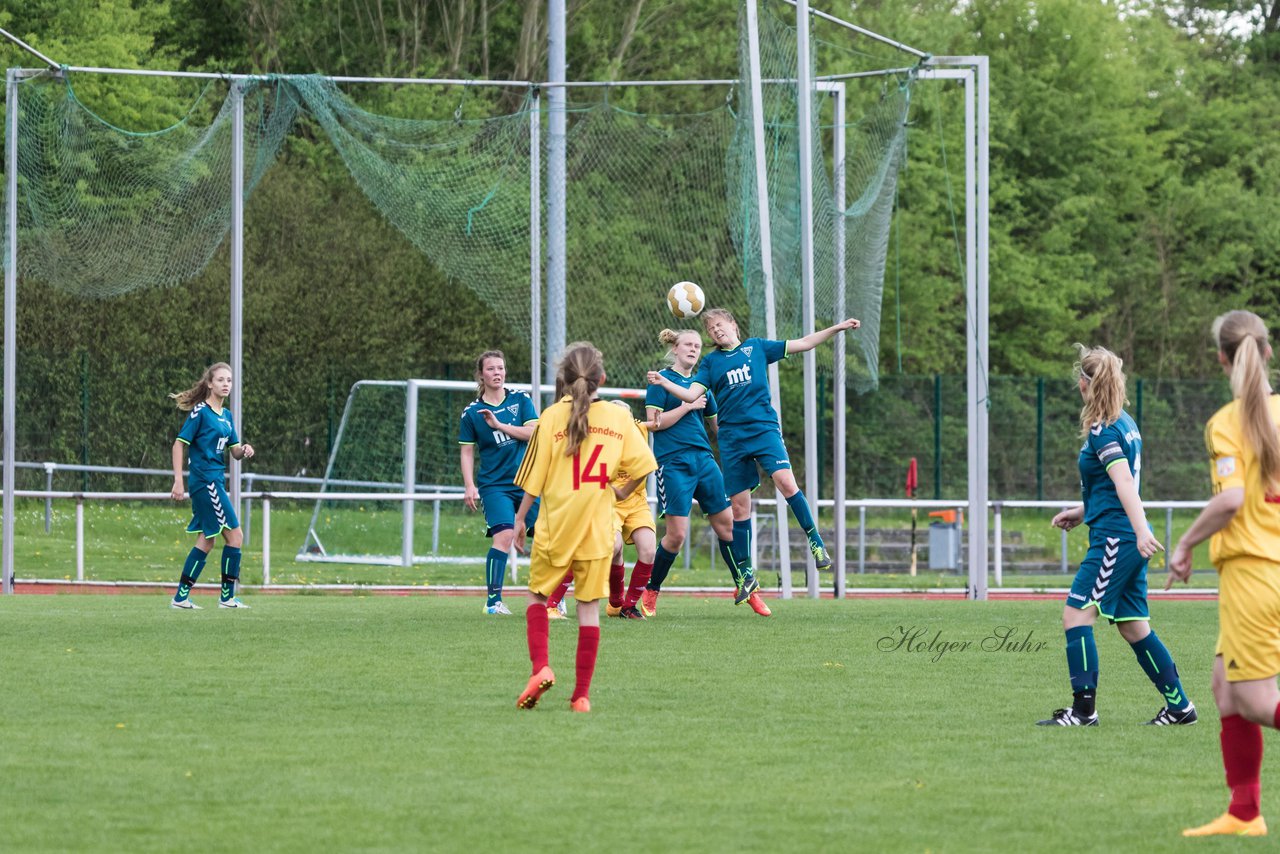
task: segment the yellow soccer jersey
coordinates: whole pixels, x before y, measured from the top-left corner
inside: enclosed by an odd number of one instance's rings
[[[1258,474],[1256,458],[1245,442],[1238,401],[1232,401],[1212,416],[1206,426],[1205,438],[1212,465],[1213,490],[1215,495],[1228,488],[1244,488],[1244,504],[1225,528],[1211,536],[1210,559],[1220,570],[1223,563],[1238,558],[1247,557],[1275,562],[1280,561],[1280,496],[1267,496]],[[1280,396],[1272,395],[1269,400],[1272,421],[1280,424]]]
[[[624,500],[616,504],[616,513],[619,518],[624,519],[637,510],[641,510],[647,507],[646,487],[643,481]],[[612,479],[612,483],[614,487],[620,488],[632,479],[632,474],[625,469],[619,469]],[[635,419],[634,422],[647,447],[648,441],[648,429],[645,422]]]
[[[610,484],[617,472],[626,471],[629,477],[644,477],[656,469],[656,462],[641,432],[635,428],[631,414],[605,401],[594,401],[589,408],[589,434],[574,457],[565,457],[571,404],[566,397],[543,412],[514,482],[526,492],[542,499],[536,527],[534,549],[543,553],[552,566],[566,566],[573,560],[591,560],[610,556],[613,550],[615,494]]]

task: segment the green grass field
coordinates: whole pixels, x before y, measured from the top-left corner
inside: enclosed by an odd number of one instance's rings
[[[560,680],[535,711],[517,712],[513,703],[529,672],[522,618],[483,618],[477,597],[251,595],[252,611],[222,611],[202,592],[200,613],[172,612],[161,595],[35,595],[0,598],[0,641],[3,645],[5,747],[0,752],[0,826],[5,850],[245,851],[569,849],[611,851],[1028,851],[1205,850],[1205,842],[1178,838],[1179,828],[1214,817],[1226,806],[1209,678],[1216,614],[1211,602],[1155,602],[1154,622],[1175,655],[1203,721],[1181,730],[1140,726],[1159,708],[1159,698],[1114,630],[1098,632],[1103,672],[1098,729],[1041,729],[1032,723],[1069,699],[1057,602],[773,601],[775,617],[764,621],[720,598],[664,596],[657,618],[644,624],[606,620],[589,716],[569,713],[575,622],[553,623],[551,655]],[[944,652],[892,649],[903,629],[969,646]],[[982,641],[1004,626],[1023,649],[984,650]],[[1264,793],[1280,783],[1273,761],[1263,774]]]

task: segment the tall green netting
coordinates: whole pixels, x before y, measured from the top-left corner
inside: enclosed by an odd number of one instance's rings
[[[146,287],[171,286],[191,278],[203,269],[229,231],[232,193],[232,101],[228,97],[218,109],[199,100],[183,120],[165,130],[143,133],[121,130],[98,116],[78,100],[71,76],[48,74],[23,80],[19,86],[18,149],[18,272],[81,297],[111,297]],[[296,104],[282,85],[252,85],[245,96],[245,193],[249,194],[276,156],[296,117]]]
[[[612,385],[644,386],[644,371],[661,366],[662,347],[655,341],[660,328],[696,324],[674,319],[667,309],[664,295],[671,285],[686,279],[701,284],[709,302],[741,312],[746,304],[739,284],[740,267],[728,225],[731,205],[722,182],[724,157],[734,132],[735,118],[727,106],[695,115],[639,115],[601,103],[569,106],[566,137],[567,180],[566,229],[567,282],[566,333],[568,340],[587,339],[601,347]],[[591,299],[575,298],[575,292],[597,295]]]
[[[845,315],[861,318],[863,327],[853,338],[845,373],[850,386],[863,393],[878,384],[879,331],[885,262],[898,172],[904,158],[907,111],[913,77],[906,75],[881,82],[848,84],[851,89],[864,85],[872,94],[849,99],[858,120],[835,126],[822,124],[827,96],[813,92],[813,185],[814,308],[819,328],[834,320],[838,291],[842,291]],[[779,339],[802,336],[801,219],[798,87],[794,82],[797,72],[795,29],[783,18],[792,8],[782,3],[763,2],[759,13],[760,55],[768,189],[776,329]],[[746,24],[740,20],[740,75],[745,82],[738,94],[739,107],[737,131],[727,158],[726,177],[733,198],[733,233],[743,261],[743,281],[750,300],[753,334],[764,334],[765,296],[756,189],[756,163],[752,124],[756,107],[751,98]],[[854,71],[841,61],[854,59],[854,54],[826,45],[822,74]],[[832,164],[828,139],[834,132],[846,135],[846,154],[843,163]],[[839,205],[833,189],[833,172],[844,172],[844,203]],[[843,228],[845,244],[842,258],[836,233]],[[811,73],[818,74],[817,60],[811,62]]]

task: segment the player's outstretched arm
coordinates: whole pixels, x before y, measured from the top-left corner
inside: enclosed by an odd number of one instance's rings
[[[803,352],[810,350],[825,342],[838,333],[848,330],[860,328],[860,320],[853,318],[848,318],[830,327],[818,331],[799,339],[794,339],[786,341],[788,354]]]
[[[657,371],[648,371],[647,376],[648,383],[652,385],[659,385],[671,394],[686,403],[691,403],[706,393],[706,388],[700,384],[695,383],[688,388],[678,385]]]

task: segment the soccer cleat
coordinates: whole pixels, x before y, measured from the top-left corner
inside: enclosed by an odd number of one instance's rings
[[[623,606],[617,606],[610,604],[606,604],[606,617],[618,617],[622,616]]]
[[[747,602],[754,611],[759,615],[763,617],[767,617],[771,616],[771,611],[758,592],[754,592],[748,597]]]
[[[251,607],[244,603],[238,598],[238,597],[234,597],[228,600],[219,602],[219,608],[232,609],[248,609]]]
[[[815,564],[815,568],[820,570],[830,568],[832,564],[831,558],[825,546],[820,542],[814,542],[810,541],[810,550],[814,558]]]
[[[1099,719],[1097,713],[1087,716],[1081,716],[1072,709],[1067,708],[1054,711],[1051,718],[1038,721],[1036,726],[1098,726]]]
[[[642,620],[646,619],[644,614],[636,607],[632,606],[633,607],[623,607],[620,611],[618,615],[620,618],[628,620]]]
[[[656,602],[659,591],[645,589],[642,593],[639,605],[640,611],[648,618],[656,617]]]
[[[499,601],[494,604],[484,606],[484,613],[492,615],[501,615],[510,616],[513,614],[502,601]]]
[[[591,705],[588,697],[582,697],[571,701],[570,710],[577,713],[589,713],[591,710]]]
[[[547,612],[548,620],[552,621],[559,620],[563,620],[567,619],[566,613],[559,607],[547,607]]]
[[[180,600],[174,599],[169,604],[170,607],[174,609],[185,610],[200,610],[203,608],[189,599]]]
[[[1161,709],[1152,720],[1146,722],[1146,725],[1160,726],[1179,725],[1190,725],[1196,723],[1198,718],[1194,705],[1188,705],[1186,709],[1178,710],[1166,707]]]
[[[530,677],[525,689],[518,698],[517,707],[521,709],[531,709],[535,707],[543,694],[554,685],[555,679],[554,673],[549,666],[545,666]]]
[[[1228,811],[1209,823],[1199,827],[1184,829],[1181,835],[1185,837],[1196,837],[1218,835],[1254,836],[1267,836],[1267,829],[1265,821],[1260,814],[1250,821],[1244,821],[1232,815]]]
[[[734,604],[739,605],[748,600],[751,595],[759,589],[759,581],[752,575],[746,575],[737,590],[734,597]]]

